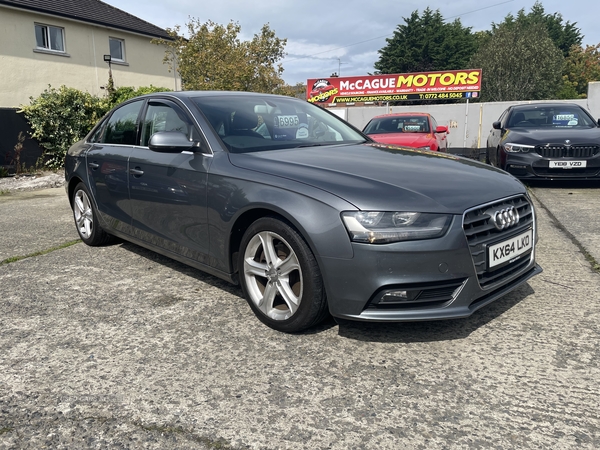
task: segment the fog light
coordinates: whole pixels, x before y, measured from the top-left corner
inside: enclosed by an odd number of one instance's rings
[[[391,304],[408,302],[412,301],[416,299],[421,292],[417,290],[412,291],[410,290],[393,290],[387,292],[381,297],[380,304]]]
[[[525,169],[528,167],[524,165],[518,165],[510,164],[509,166],[510,168],[521,169]]]

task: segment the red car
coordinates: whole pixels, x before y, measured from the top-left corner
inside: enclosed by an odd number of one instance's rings
[[[377,142],[407,147],[426,149],[443,152],[447,152],[447,141],[446,137],[449,132],[447,126],[438,126],[435,120],[430,114],[424,113],[395,113],[393,114],[387,114],[374,117],[366,126],[362,132],[366,134]]]

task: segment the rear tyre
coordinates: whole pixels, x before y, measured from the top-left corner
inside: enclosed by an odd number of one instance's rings
[[[321,275],[315,257],[302,237],[288,224],[271,216],[256,220],[246,231],[241,242],[238,265],[240,272],[240,283],[246,299],[254,313],[263,323],[276,330],[286,332],[298,332],[319,324],[328,314],[327,302]]]
[[[71,203],[76,227],[80,237],[84,243],[90,246],[98,246],[107,244],[111,240],[112,236],[105,232],[99,225],[97,216],[97,212],[91,200],[91,197],[87,188],[81,181],[75,188]]]

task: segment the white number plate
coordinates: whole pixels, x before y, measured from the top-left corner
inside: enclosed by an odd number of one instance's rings
[[[559,168],[566,169],[581,168],[585,168],[586,166],[586,161],[584,160],[582,161],[550,161],[549,164],[549,168]]]
[[[297,115],[279,115],[275,117],[275,121],[274,126],[279,128],[283,128],[298,127],[299,123],[299,119]]]
[[[532,249],[533,245],[533,230],[529,228],[529,230],[501,243],[489,246],[488,249],[488,264],[489,268],[497,266],[507,261],[511,262],[515,260]]]

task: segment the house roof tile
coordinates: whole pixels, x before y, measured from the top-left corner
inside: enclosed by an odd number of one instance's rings
[[[0,6],[4,5],[53,15],[123,30],[161,38],[171,39],[168,33],[163,29],[141,19],[133,15],[98,0],[0,0]]]

